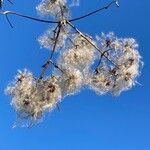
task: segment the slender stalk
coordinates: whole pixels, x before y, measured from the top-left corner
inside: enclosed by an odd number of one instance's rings
[[[49,65],[52,64],[53,66],[61,71],[62,71],[56,64],[51,61],[53,60],[51,60],[53,56],[56,49],[57,44],[60,32],[61,28],[61,24],[59,23],[57,27],[55,29],[56,31],[58,27],[58,30],[56,36],[57,37],[53,37],[55,38],[55,42],[53,47],[52,52],[46,63],[42,66],[43,68],[41,73],[39,79],[42,79],[45,74],[47,69],[48,69]],[[56,32],[55,30],[54,32]],[[55,36],[55,34],[53,35]]]
[[[58,40],[60,33],[61,28],[61,24],[58,24],[58,30],[56,36],[55,38],[54,36],[55,41],[54,44],[50,58],[51,60],[53,56],[57,45]]]
[[[51,63],[55,68],[59,70],[63,73],[65,72],[56,64],[51,60],[49,58],[46,63],[42,66],[43,68],[40,76],[39,79],[43,79],[44,75],[45,75],[46,71]]]
[[[97,70],[100,65],[102,61],[103,56],[109,52],[107,51],[113,50],[111,49],[107,49],[109,50],[105,50],[101,55],[97,65],[95,71],[97,71]]]
[[[58,23],[61,21],[54,21],[41,19],[33,17],[19,13],[11,11],[0,11],[0,14],[5,15],[6,15],[7,20],[11,27],[13,27],[12,24],[8,18],[8,15],[14,15],[28,19],[39,22],[48,23]],[[78,17],[73,19],[67,20],[70,22],[71,22],[83,19],[99,12],[103,10],[107,9],[112,5],[115,3],[118,7],[119,6],[117,0],[114,0],[107,5],[103,7],[89,13],[80,17]],[[13,3],[9,0],[7,0],[11,3]],[[2,5],[1,3],[0,5]],[[62,9],[61,10],[62,12]],[[62,16],[63,18],[63,15]]]
[[[105,55],[102,50],[88,39],[86,36],[87,35],[85,35],[71,23],[68,21],[67,22],[68,26],[69,25],[79,34],[87,41],[97,50],[101,53],[102,56],[102,53],[104,57],[111,63],[116,67],[118,68],[118,65],[114,63],[116,62],[113,62],[111,59],[110,61],[110,57],[109,59],[107,55],[106,57],[106,53]]]
[[[6,13],[6,19],[9,24],[12,29],[13,27],[13,26],[10,20],[9,19],[8,15]]]
[[[117,4],[115,5],[119,6],[116,0],[114,0],[105,6],[96,10],[89,13],[80,17],[79,17],[69,20],[69,22],[71,22],[83,19],[95,14],[103,10],[107,9],[114,4]]]
[[[11,11],[3,11],[1,12],[0,13],[0,14],[8,16],[9,15],[14,15],[28,19],[33,20],[38,22],[49,23],[60,23],[57,21],[53,21],[40,19],[33,17],[21,14],[22,13],[19,13]]]

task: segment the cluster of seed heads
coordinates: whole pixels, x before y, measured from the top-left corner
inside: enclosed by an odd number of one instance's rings
[[[72,24],[72,21],[77,19],[70,19],[70,10],[67,4],[66,0],[42,0],[42,2],[36,7],[39,14],[43,16],[53,17],[55,24],[48,29],[45,33],[38,38],[41,47],[48,49],[50,52],[50,57],[43,66],[41,73],[39,77],[34,76],[29,70],[25,69],[22,71],[18,71],[14,81],[7,86],[6,93],[12,97],[11,103],[17,113],[17,117],[22,120],[27,120],[32,123],[42,118],[45,113],[50,111],[57,107],[60,101],[64,99],[66,96],[75,94],[79,92],[84,88],[89,88],[100,95],[110,93],[115,96],[118,96],[121,92],[129,89],[137,83],[136,79],[139,74],[142,64],[141,57],[138,51],[138,45],[133,38],[118,38],[111,32],[107,34],[102,33],[102,34],[94,39],[90,35],[83,33]],[[46,72],[50,64],[54,68],[51,72],[51,74],[46,76]],[[78,5],[79,1],[73,1],[71,5]],[[113,1],[111,4],[115,3],[118,7],[117,1]]]

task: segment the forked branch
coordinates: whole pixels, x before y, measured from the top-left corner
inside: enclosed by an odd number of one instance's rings
[[[119,4],[117,0],[115,0],[111,2],[105,6],[96,10],[84,15],[80,17],[79,17],[69,20],[71,22],[83,19],[95,14],[103,10],[107,9],[114,4],[118,5],[116,6],[119,7]]]
[[[118,65],[114,62],[112,62],[114,61],[110,59],[106,54],[107,53],[105,53],[96,45],[87,38],[86,35],[83,34],[79,29],[74,26],[71,22],[67,21],[68,26],[69,25],[79,34],[88,42],[98,51],[99,51],[102,56],[103,56],[111,63],[116,67],[118,68]]]
[[[41,19],[34,17],[30,16],[15,12],[11,11],[0,11],[1,16],[2,15],[5,15],[8,22],[11,27],[13,27],[13,26],[8,17],[10,15],[14,15],[28,19],[39,22],[46,23],[58,23],[62,21],[57,21],[47,20]],[[68,20],[70,22],[71,22],[83,19],[95,14],[103,10],[107,9],[114,4],[115,4],[119,7],[118,1],[116,0],[114,0],[108,4],[107,5],[96,10],[84,15],[83,16]],[[12,3],[10,0],[8,1]],[[0,6],[2,5],[0,2]]]

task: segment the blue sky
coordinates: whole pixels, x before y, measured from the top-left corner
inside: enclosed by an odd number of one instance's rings
[[[150,10],[150,1],[146,0],[120,0],[120,8],[113,7],[101,13],[80,21],[74,23],[82,31],[88,33],[93,36],[102,32],[114,31],[118,37],[132,37],[136,38],[140,46],[139,50],[143,58],[144,64],[145,64],[140,77],[138,81],[144,86],[138,85],[131,90],[124,93],[117,98],[110,95],[98,96],[93,92],[88,90],[83,91],[77,95],[68,97],[60,104],[60,111],[55,110],[50,114],[45,117],[43,122],[30,129],[22,128],[18,128],[12,129],[12,125],[15,119],[15,111],[9,106],[10,99],[3,94],[3,90],[12,79],[15,74],[17,69],[27,68],[33,71],[37,76],[40,72],[40,66],[44,63],[48,56],[48,51],[40,49],[36,39],[40,35],[47,29],[49,25],[35,22],[12,16],[11,19],[14,25],[14,29],[11,29],[3,16],[0,16],[0,50],[1,54],[0,61],[0,139],[0,150],[28,150],[32,149],[41,150],[41,149],[48,150],[102,150],[150,150],[150,98],[149,94],[150,80],[149,78],[150,74],[150,48],[149,44],[150,36],[150,22],[149,18]],[[6,2],[5,9],[18,11],[29,15],[36,16],[35,6],[41,1],[15,0],[13,6]],[[80,7],[72,8],[72,16],[78,16],[105,4],[108,0],[81,0]]]

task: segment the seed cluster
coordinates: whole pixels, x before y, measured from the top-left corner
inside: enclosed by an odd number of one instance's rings
[[[53,17],[58,23],[51,27],[41,36],[38,39],[41,46],[50,50],[51,55],[48,61],[43,66],[42,72],[39,78],[34,76],[31,72],[26,69],[22,71],[18,71],[14,81],[7,86],[6,93],[12,97],[11,103],[17,113],[18,118],[25,120],[29,120],[29,122],[35,122],[43,117],[44,113],[50,111],[57,106],[60,101],[65,97],[80,92],[84,88],[89,88],[100,95],[108,93],[117,96],[123,91],[127,90],[134,86],[142,65],[141,57],[138,51],[138,43],[132,38],[118,38],[111,32],[107,34],[102,33],[101,36],[96,36],[96,40],[88,35],[83,33],[73,25],[71,21],[69,21],[70,15],[68,4],[65,0],[43,0],[37,7],[38,13],[45,16]],[[45,76],[45,73],[49,66],[49,65],[53,65],[54,68],[49,76]],[[73,1],[71,4],[78,5],[78,1]]]

